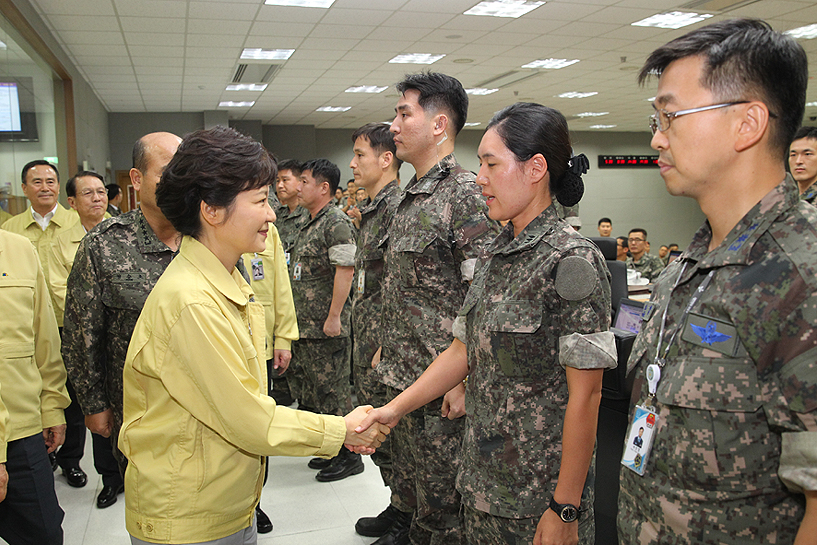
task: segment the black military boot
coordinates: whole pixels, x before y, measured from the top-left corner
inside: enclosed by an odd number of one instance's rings
[[[381,537],[388,531],[400,513],[394,506],[390,505],[376,517],[364,517],[359,519],[355,525],[356,533],[363,536],[370,537]]]
[[[330,465],[316,474],[316,479],[320,482],[331,482],[340,480],[352,475],[361,474],[364,470],[364,465],[360,454],[354,453],[342,446],[340,453],[333,458]]]
[[[407,545],[410,543],[409,534],[413,513],[406,513],[397,511],[395,519],[388,531],[384,535],[370,545]]]

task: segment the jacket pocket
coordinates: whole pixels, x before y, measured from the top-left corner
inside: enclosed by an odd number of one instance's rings
[[[556,343],[549,347],[547,338],[537,334],[542,324],[542,303],[533,301],[508,301],[489,304],[487,311],[489,316],[486,326],[490,336],[492,351],[504,375],[511,377],[542,380],[555,371],[560,371],[559,366],[553,365],[555,356],[554,349]]]
[[[141,311],[148,296],[152,288],[147,285],[147,274],[138,272],[118,273],[111,279],[107,289],[103,289],[102,294],[103,303],[110,308],[123,309]]]
[[[762,406],[762,398],[755,365],[749,358],[711,358],[687,356],[676,359],[673,364],[663,369],[656,397],[662,403],[690,409],[732,412],[754,412]]]
[[[435,249],[433,244],[438,238],[435,232],[421,232],[412,237],[405,237],[395,249],[398,254],[397,265],[397,273],[401,279],[401,285],[412,288],[434,287],[438,280],[437,276],[442,258]]]

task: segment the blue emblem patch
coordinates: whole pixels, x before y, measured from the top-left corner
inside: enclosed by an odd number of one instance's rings
[[[717,331],[717,324],[711,320],[707,322],[705,327],[698,326],[694,324],[690,324],[692,331],[701,338],[701,342],[710,346],[714,343],[719,342],[725,342],[733,337]]]

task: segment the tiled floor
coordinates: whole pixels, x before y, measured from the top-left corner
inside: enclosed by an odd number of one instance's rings
[[[378,470],[369,457],[363,457],[366,468],[363,473],[334,483],[320,483],[314,479],[316,472],[307,467],[308,458],[270,458],[270,473],[261,498],[262,508],[272,520],[274,527],[272,534],[259,535],[259,545],[358,545],[371,543],[375,539],[358,536],[354,530],[354,521],[363,516],[375,516],[389,504],[389,490],[384,487]],[[70,488],[59,470],[55,472],[56,490],[62,507],[66,513],[63,525],[65,537],[64,545],[126,545],[130,543],[124,524],[124,496],[120,496],[116,504],[104,510],[96,508],[95,499],[102,487],[101,480],[93,469],[89,437],[82,466],[90,478],[87,486],[80,489]],[[0,538],[0,544],[7,543]]]

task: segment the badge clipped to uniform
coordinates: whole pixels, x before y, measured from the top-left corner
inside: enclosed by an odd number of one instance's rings
[[[286,265],[289,266],[290,264],[290,252],[285,252],[285,257]]]
[[[301,275],[302,271],[301,263],[298,263],[294,266],[293,271],[293,280],[298,281],[302,280],[301,279]]]
[[[624,466],[643,476],[653,443],[655,427],[658,420],[658,416],[653,407],[637,405],[634,412],[633,419],[629,427],[627,434],[621,462]]]
[[[365,270],[360,270],[358,276],[357,285],[356,289],[357,289],[358,294],[364,294],[365,284]]]
[[[251,260],[252,278],[256,281],[264,279],[264,269],[263,262],[261,258],[256,257]]]

